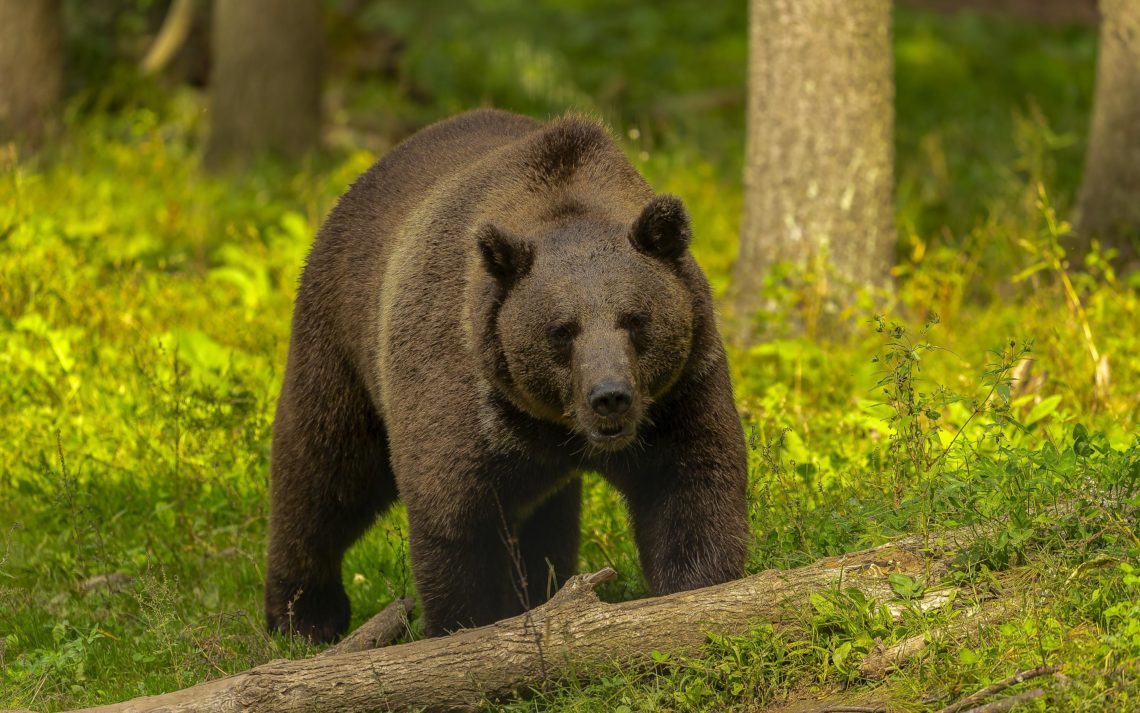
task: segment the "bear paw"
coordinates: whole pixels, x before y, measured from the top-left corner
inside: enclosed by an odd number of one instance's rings
[[[350,615],[350,606],[348,597],[340,583],[321,585],[278,582],[267,584],[266,595],[266,610],[267,624],[270,631],[304,636],[316,643],[328,643],[334,641],[348,629]]]

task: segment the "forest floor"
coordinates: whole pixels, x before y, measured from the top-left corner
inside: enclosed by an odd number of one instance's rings
[[[1095,55],[1093,30],[901,12],[896,26],[899,256],[895,290],[836,305],[818,271],[790,272],[773,282],[760,340],[729,346],[735,386],[750,445],[751,572],[790,567],[876,545],[903,534],[976,524],[980,533],[943,581],[898,577],[889,602],[840,586],[812,597],[798,625],[711,639],[701,656],[658,655],[652,667],[627,667],[487,707],[508,710],[758,710],[827,695],[869,696],[890,711],[934,711],[1016,671],[1055,664],[1062,674],[1013,687],[1045,691],[1024,710],[1140,710],[1140,442],[1139,277],[1115,274],[1109,253],[1068,260],[1066,216],[1079,177]],[[179,92],[105,111],[77,103],[64,140],[34,161],[0,155],[0,596],[0,707],[58,710],[168,691],[277,658],[309,656],[315,647],[264,631],[262,612],[269,436],[285,355],[293,294],[311,237],[335,199],[377,156],[354,141],[293,171],[267,162],[244,176],[211,178],[200,172],[201,97]],[[639,87],[625,93],[632,108],[611,118],[634,160],[655,187],[684,197],[695,218],[694,251],[720,296],[727,290],[740,210],[740,125],[736,109],[668,122],[638,119]],[[413,594],[403,510],[382,518],[349,553],[343,571],[356,626],[396,597]],[[614,567],[620,577],[600,590],[607,601],[646,595],[620,498],[598,478],[587,475],[580,570]],[[434,87],[437,115],[481,101],[471,86],[499,87],[495,66],[468,68],[477,78],[436,76],[425,59],[417,80]],[[884,677],[865,677],[859,664],[877,648],[921,634],[932,640],[923,655]],[[596,77],[555,95],[505,88],[497,103],[542,115],[595,90]],[[961,636],[937,636],[966,609],[995,596],[1018,604],[1003,619]],[[744,72],[739,36],[723,39],[723,56],[690,42],[730,85]],[[930,591],[951,586],[962,594],[938,607],[920,606]],[[706,78],[681,74],[669,90],[681,95]],[[359,91],[344,101],[357,118],[369,100]],[[564,49],[568,57],[589,70],[584,50]]]

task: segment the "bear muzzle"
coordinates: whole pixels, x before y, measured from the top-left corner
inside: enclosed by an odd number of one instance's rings
[[[630,444],[636,435],[636,418],[632,418],[635,397],[632,387],[626,380],[608,380],[592,386],[587,398],[593,422],[588,430],[588,438],[592,445],[607,450],[619,450]]]

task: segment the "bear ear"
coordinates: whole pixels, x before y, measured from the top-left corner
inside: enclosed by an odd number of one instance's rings
[[[664,194],[655,197],[646,205],[632,227],[629,238],[634,247],[645,254],[665,260],[678,260],[684,253],[690,244],[692,235],[689,216],[681,200],[674,195]]]
[[[477,230],[476,239],[483,264],[488,273],[504,285],[509,286],[516,282],[527,274],[533,262],[533,247],[522,238],[506,232],[491,224],[485,224]]]

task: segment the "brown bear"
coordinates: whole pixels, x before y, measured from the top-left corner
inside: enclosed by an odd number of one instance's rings
[[[600,124],[574,115],[545,123],[500,111],[478,110],[443,121],[414,134],[360,177],[332,211],[315,240],[297,294],[287,366],[274,425],[266,607],[269,626],[327,642],[347,630],[350,609],[340,573],[344,552],[398,496],[407,506],[413,570],[428,636],[495,621],[544,601],[576,569],[582,471],[597,471],[622,493],[628,506],[644,572],[657,595],[741,577],[749,535],[746,512],[746,451],[707,282],[689,252],[690,220],[679,199],[654,193]]]

